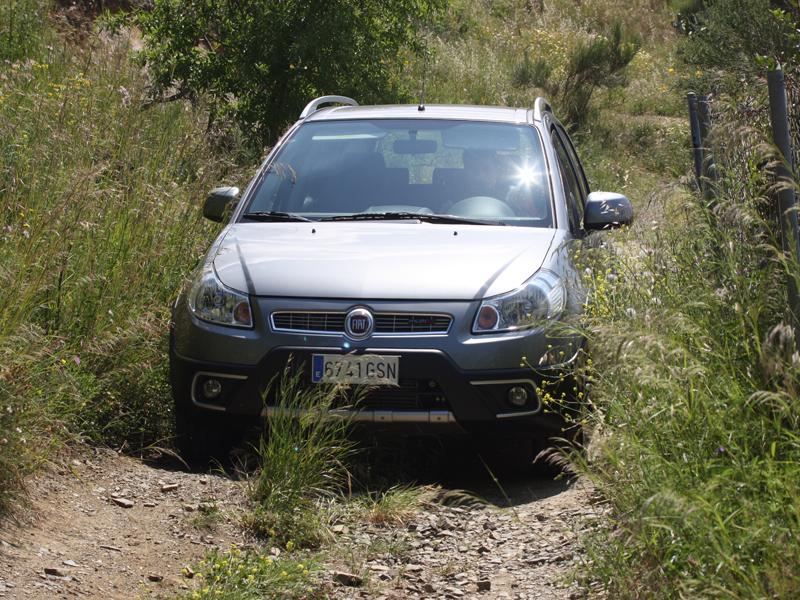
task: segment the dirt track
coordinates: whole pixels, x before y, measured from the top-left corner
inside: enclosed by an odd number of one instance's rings
[[[20,523],[0,525],[0,598],[45,598],[64,597],[107,598],[171,597],[193,588],[194,581],[184,577],[183,567],[196,563],[208,549],[248,543],[238,524],[245,503],[244,484],[221,475],[191,473],[163,466],[155,466],[105,450],[90,450],[52,467],[30,484],[31,509],[18,516]],[[580,565],[581,558],[574,534],[589,524],[599,509],[590,503],[590,493],[581,481],[566,482],[540,478],[513,481],[503,486],[503,493],[487,478],[473,477],[457,482],[487,502],[469,502],[456,507],[429,502],[403,527],[386,527],[365,522],[338,528],[326,567],[360,572],[365,579],[359,588],[335,584],[328,573],[320,582],[327,595],[337,598],[578,598],[583,594],[565,583],[569,570]]]

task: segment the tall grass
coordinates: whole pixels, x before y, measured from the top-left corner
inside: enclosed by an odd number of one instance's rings
[[[719,195],[714,209],[687,193],[665,195],[651,210],[650,219],[601,251],[592,274],[591,344],[595,361],[593,399],[598,408],[593,423],[600,436],[596,461],[584,467],[613,507],[611,522],[587,543],[592,577],[602,582],[611,597],[717,598],[788,598],[800,595],[800,445],[800,406],[796,403],[800,363],[791,326],[787,326],[785,284],[787,272],[796,272],[796,266],[786,262],[777,248],[772,217],[764,215],[762,156],[752,142],[756,133],[733,132],[724,138],[724,147],[738,146],[738,160],[718,182]]]
[[[214,232],[200,217],[199,203],[205,191],[228,176],[237,177],[233,164],[218,153],[208,139],[203,109],[179,104],[144,107],[147,79],[134,62],[126,38],[111,40],[94,36],[83,49],[52,43],[21,50],[14,38],[0,38],[0,51],[6,52],[12,43],[23,59],[0,62],[0,354],[3,358],[0,378],[0,508],[6,503],[20,479],[47,456],[46,446],[63,438],[65,432],[132,449],[161,442],[170,435],[170,408],[165,357],[169,305]],[[43,36],[52,35],[43,14],[47,4],[20,0],[0,9],[0,17],[31,21],[35,15]]]
[[[310,547],[318,547],[327,535],[314,501],[324,497],[338,496],[347,490],[349,480],[348,461],[355,453],[355,444],[348,436],[351,424],[348,418],[329,416],[329,409],[342,404],[344,390],[337,386],[304,386],[300,372],[291,373],[288,366],[281,378],[274,382],[275,411],[267,416],[264,433],[258,444],[259,470],[251,482],[249,493],[256,506],[255,510],[245,518],[246,525],[256,534],[277,541],[283,545],[290,543]],[[358,401],[358,392],[354,403]]]
[[[49,3],[45,0],[5,0],[0,7],[0,60],[19,60],[37,52],[51,35],[46,26],[46,20]]]

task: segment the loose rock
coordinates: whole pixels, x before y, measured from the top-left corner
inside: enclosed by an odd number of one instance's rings
[[[332,579],[341,585],[351,587],[360,587],[363,583],[363,578],[355,574],[341,571],[337,571],[332,573]]]
[[[128,509],[133,508],[134,504],[133,501],[123,497],[112,497],[112,501],[120,507]]]
[[[45,567],[44,570],[45,575],[48,575],[56,577],[67,577],[67,573],[61,569],[56,567]]]

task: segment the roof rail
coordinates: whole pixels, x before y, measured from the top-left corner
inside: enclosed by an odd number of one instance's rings
[[[538,121],[542,120],[542,118],[545,112],[552,114],[552,110],[551,106],[547,100],[542,97],[537,97],[535,101],[534,108],[534,120]]]
[[[348,105],[351,106],[358,106],[357,102],[351,98],[337,95],[327,95],[315,99],[308,103],[300,115],[301,120],[306,118],[319,109],[319,107],[325,104],[335,103]]]

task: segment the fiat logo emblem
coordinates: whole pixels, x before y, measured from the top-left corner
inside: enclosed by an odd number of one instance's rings
[[[359,340],[367,338],[372,334],[374,327],[374,318],[371,312],[364,308],[355,308],[348,313],[345,319],[345,332],[347,336],[353,339]]]

